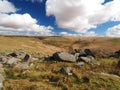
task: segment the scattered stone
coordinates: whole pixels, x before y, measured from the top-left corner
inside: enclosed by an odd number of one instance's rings
[[[53,56],[54,59],[59,61],[72,62],[76,62],[76,59],[74,55],[68,53],[62,52],[56,52],[58,53],[54,53]]]
[[[70,76],[73,75],[73,72],[71,67],[62,67],[60,70],[60,71],[62,74]]]

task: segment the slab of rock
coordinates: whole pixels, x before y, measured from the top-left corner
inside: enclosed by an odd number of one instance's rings
[[[5,63],[11,66],[13,66],[17,64],[17,63],[21,61],[20,59],[12,57],[13,58],[11,58]]]
[[[62,52],[56,52],[58,53],[54,53],[53,56],[54,59],[59,61],[72,62],[76,62],[76,59],[74,55],[68,53]]]
[[[90,63],[88,64],[92,63],[93,59],[94,61],[94,57],[90,56],[86,56],[88,57],[80,57],[81,61],[84,61],[86,63]]]
[[[10,53],[9,56],[15,57],[21,59],[26,62],[26,61],[30,60],[31,56],[31,55],[24,53],[26,52],[21,51],[17,51],[17,52]]]

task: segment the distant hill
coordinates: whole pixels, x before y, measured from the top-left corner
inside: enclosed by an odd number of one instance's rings
[[[39,37],[34,37],[18,36],[0,36],[0,52],[5,51],[13,51],[17,49],[22,49],[27,52],[40,52],[47,55],[50,54],[51,54],[57,51],[68,51],[69,49],[69,47],[77,48],[82,49],[88,48],[93,50],[93,51],[101,53],[105,52],[110,53],[116,51],[120,49],[120,38],[116,38],[100,37],[65,37],[55,36]]]

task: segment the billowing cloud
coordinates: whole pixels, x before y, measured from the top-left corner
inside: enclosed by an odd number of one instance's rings
[[[120,37],[120,24],[118,25],[117,25],[108,29],[106,33],[106,36],[113,37]]]
[[[17,9],[14,7],[14,5],[6,0],[0,0],[0,13],[7,13],[12,12],[16,12]]]
[[[57,25],[61,28],[70,30],[74,31],[78,33],[84,33],[88,32],[89,29],[96,28],[97,26],[97,25],[105,23],[109,21],[120,21],[120,10],[119,8],[120,4],[120,0],[115,0],[108,2],[104,4],[103,4],[105,0],[47,0],[46,5],[46,15],[48,16],[52,15],[55,16]]]
[[[12,34],[17,35],[15,34],[20,35],[33,35],[46,36],[50,36],[56,34],[52,31],[53,29],[53,27],[49,26],[39,25],[37,20],[34,17],[33,19],[31,15],[27,13],[23,14],[19,14],[13,13],[11,12],[15,12],[16,10],[14,6],[14,5],[7,1],[3,1],[5,0],[1,1],[0,2],[5,8],[6,6],[6,9],[4,9],[0,4],[0,34],[5,34],[14,35]],[[14,7],[14,9],[7,9],[7,7]],[[12,13],[13,14],[6,14],[8,13]]]

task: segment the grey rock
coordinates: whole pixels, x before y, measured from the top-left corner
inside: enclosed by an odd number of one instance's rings
[[[17,52],[10,53],[9,56],[15,57],[23,60],[26,61],[30,60],[31,56],[31,55],[24,53],[26,52],[21,51],[17,51]]]
[[[70,76],[73,75],[72,67],[62,67],[60,70],[60,71],[62,74]]]
[[[13,58],[11,58],[5,63],[11,66],[13,66],[17,64],[17,63],[21,61],[20,59],[12,57]]]
[[[79,52],[79,56],[85,56],[86,54],[84,50],[80,50]]]
[[[54,53],[53,56],[55,60],[68,62],[76,62],[76,59],[74,55],[68,53],[62,52],[57,52],[59,53]]]
[[[80,53],[75,53],[75,57],[77,61],[78,60],[80,55]]]
[[[88,64],[92,63],[93,59],[94,61],[94,57],[90,56],[85,56],[87,57],[80,57],[80,59],[86,63],[90,63]]]
[[[25,62],[30,60],[31,58],[32,57],[28,54],[27,53],[23,59]]]
[[[3,86],[3,81],[5,80],[3,76],[0,74],[0,90],[2,90]]]

